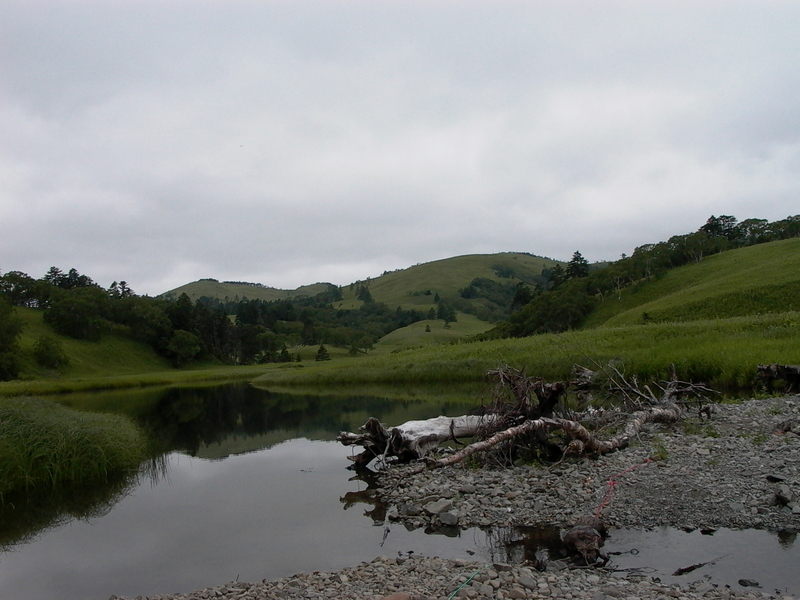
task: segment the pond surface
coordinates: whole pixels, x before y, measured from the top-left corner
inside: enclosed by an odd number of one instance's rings
[[[252,581],[282,577],[301,571],[334,570],[382,555],[408,552],[484,561],[520,562],[546,547],[554,558],[560,551],[559,530],[552,527],[482,530],[409,531],[395,523],[382,546],[384,509],[367,482],[355,478],[346,468],[351,450],[331,440],[341,429],[354,430],[371,415],[391,424],[443,414],[460,415],[482,402],[481,390],[410,390],[401,395],[278,394],[239,384],[193,389],[186,388],[69,396],[62,400],[80,409],[125,412],[145,424],[163,449],[162,460],[146,467],[138,478],[65,499],[7,508],[0,515],[0,542],[6,549],[0,556],[0,597],[75,600],[104,600],[113,594],[131,596],[186,592],[235,580]],[[691,582],[709,575],[715,583],[735,585],[739,578],[756,579],[768,592],[778,588],[800,594],[800,552],[789,534],[781,538],[765,532],[717,532],[712,536],[669,530],[652,532],[614,531],[606,545],[619,569],[649,569],[666,581]],[[675,579],[668,577],[675,569],[721,557],[715,563]]]

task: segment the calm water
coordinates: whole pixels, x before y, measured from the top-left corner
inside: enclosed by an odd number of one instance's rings
[[[301,571],[332,570],[399,551],[490,561],[520,562],[545,547],[555,556],[560,550],[557,528],[478,530],[410,531],[394,524],[383,546],[383,509],[367,482],[355,478],[346,468],[350,450],[330,440],[342,429],[353,430],[371,415],[391,424],[442,414],[462,414],[481,401],[480,391],[413,391],[392,399],[376,394],[347,395],[276,394],[242,385],[72,396],[65,402],[86,410],[123,410],[148,427],[165,451],[160,463],[137,479],[57,503],[44,503],[4,511],[0,517],[0,542],[9,549],[0,555],[0,599],[104,600],[113,594],[132,596],[191,591],[237,579],[251,581],[285,576]],[[757,579],[767,591],[777,587],[800,593],[797,570],[800,554],[791,536],[778,537],[764,532],[718,532],[713,537],[661,529],[656,532],[613,532],[605,549],[624,553],[613,557],[619,568],[656,569],[665,581],[675,569],[726,555],[714,564],[673,580],[694,581],[708,575],[717,583],[734,585],[739,578]]]

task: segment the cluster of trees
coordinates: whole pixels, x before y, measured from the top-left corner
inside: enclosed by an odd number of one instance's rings
[[[660,275],[671,269],[693,262],[701,262],[703,258],[726,250],[800,236],[800,214],[774,222],[758,219],[748,219],[740,222],[732,215],[712,216],[695,232],[671,237],[668,241],[638,246],[630,256],[623,255],[621,259],[604,266],[592,269],[578,251],[565,268],[558,266],[543,272],[548,284],[529,290],[531,299],[505,321],[483,337],[519,337],[542,333],[563,331],[577,327],[594,308],[608,297],[619,296],[623,288]]]
[[[384,303],[375,301],[366,285],[359,286],[357,296],[363,303],[358,309],[336,309],[334,303],[342,300],[342,292],[337,286],[329,285],[326,291],[309,297],[299,297],[274,301],[255,300],[225,301],[206,297],[200,298],[198,302],[209,307],[221,308],[226,314],[235,315],[238,324],[249,329],[262,339],[275,339],[291,345],[297,344],[310,345],[327,344],[335,347],[348,348],[352,354],[367,352],[378,339],[394,330],[429,317],[427,313],[398,307],[394,310]]]
[[[227,301],[204,297],[194,303],[185,293],[174,300],[137,295],[125,281],[114,282],[107,290],[74,269],[64,272],[54,266],[40,280],[15,270],[0,276],[0,379],[14,379],[18,374],[18,340],[23,324],[14,316],[12,305],[44,310],[44,320],[58,333],[72,338],[97,341],[108,332],[122,333],[147,343],[157,352],[180,366],[194,359],[214,359],[227,364],[248,364],[299,360],[288,351],[290,346],[327,344],[348,348],[353,354],[367,352],[379,338],[396,329],[426,318],[426,313],[398,308],[392,311],[386,304],[374,301],[365,285],[359,295],[365,303],[357,310],[336,310],[332,304],[343,297],[336,285],[317,295],[276,301],[251,300]],[[42,365],[53,367],[65,364],[66,358],[52,338],[38,343],[36,351]]]

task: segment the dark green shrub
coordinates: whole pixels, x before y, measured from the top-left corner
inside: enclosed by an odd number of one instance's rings
[[[43,335],[37,339],[33,347],[33,353],[37,363],[44,367],[54,369],[68,364],[69,360],[62,347],[59,341],[49,336]]]

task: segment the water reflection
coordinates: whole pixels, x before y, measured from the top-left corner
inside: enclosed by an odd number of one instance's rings
[[[462,529],[456,527],[409,530],[400,524],[392,524],[388,538],[381,540],[386,511],[370,471],[353,474],[346,470],[348,449],[329,441],[342,429],[354,430],[371,415],[390,425],[445,414],[462,414],[478,403],[475,394],[418,394],[435,400],[427,402],[368,393],[355,394],[270,392],[239,384],[195,389],[180,388],[127,396],[116,394],[64,399],[83,409],[119,406],[149,429],[171,471],[143,467],[138,476],[49,501],[30,498],[19,504],[6,504],[0,515],[0,544],[17,550],[0,555],[0,596],[71,599],[164,594],[199,589],[241,577],[245,581],[282,577],[299,571],[332,570],[373,558],[412,550],[423,554],[511,563],[535,560],[545,551],[551,560],[561,556],[560,531],[553,527]],[[796,533],[742,532],[717,532],[712,537],[669,530],[665,532],[613,531],[603,550],[627,552],[636,547],[641,552],[613,557],[620,569],[658,568],[662,574],[736,550],[743,559],[736,563],[734,552],[711,575],[726,584],[743,577],[759,580],[764,588],[779,587],[798,592]]]
[[[146,481],[153,485],[168,477],[168,463],[164,455],[149,459],[142,464],[137,472],[119,476],[91,485],[10,495],[5,496],[0,504],[0,552],[10,551],[14,545],[29,543],[49,530],[54,529],[74,520],[88,521],[101,518],[109,513],[117,503]]]
[[[58,400],[76,409],[103,412],[120,412],[132,417],[146,429],[152,439],[153,457],[141,465],[138,472],[88,486],[5,497],[0,504],[0,551],[7,551],[15,545],[30,543],[47,532],[75,520],[98,519],[106,515],[133,490],[144,484],[154,486],[168,477],[168,454],[177,451],[195,457],[216,460],[266,449],[291,439],[332,440],[341,430],[354,430],[371,415],[393,425],[406,420],[446,414],[455,415],[467,411],[475,404],[466,393],[462,402],[449,397],[432,402],[425,402],[411,398],[399,399],[370,394],[275,393],[238,382],[231,384],[192,388],[182,387],[153,390],[137,390],[68,395]],[[357,502],[369,502],[375,491],[375,480],[367,473],[361,475],[367,488],[344,501],[347,508]],[[376,499],[372,499],[372,508],[365,513],[376,521],[384,521],[385,507]],[[342,461],[342,477],[345,477],[347,462]],[[436,393],[422,393],[423,397],[436,397]]]
[[[425,418],[442,414],[453,415],[470,409],[476,402],[471,401],[437,403],[394,399],[370,395],[296,394],[272,392],[240,383],[231,385],[201,388],[173,388],[165,391],[149,410],[137,416],[141,423],[149,430],[161,449],[182,451],[194,456],[217,458],[263,449],[280,442],[298,437],[313,439],[332,440],[340,431],[357,429],[370,415],[393,424],[393,419],[402,415],[412,418]]]

